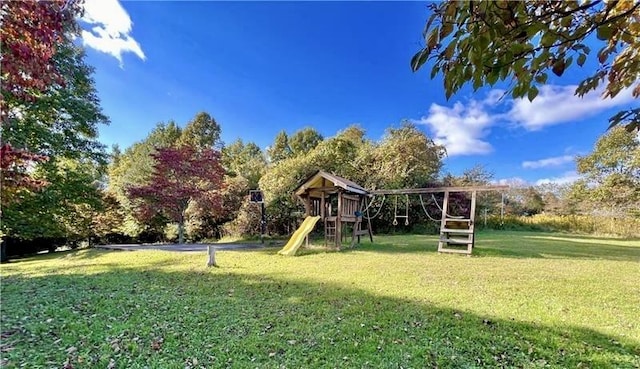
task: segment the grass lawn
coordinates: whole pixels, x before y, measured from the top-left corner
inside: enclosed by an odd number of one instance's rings
[[[341,367],[346,368],[436,368],[510,367],[521,368],[640,368],[640,240],[609,239],[549,233],[487,232],[479,234],[474,257],[436,254],[436,236],[376,236],[374,244],[365,243],[352,250],[337,252],[308,251],[297,257],[276,256],[277,249],[217,252],[218,268],[206,268],[206,253],[177,253],[158,251],[120,251],[80,250],[18,260],[2,265],[1,344],[3,367],[54,368],[263,368]]]

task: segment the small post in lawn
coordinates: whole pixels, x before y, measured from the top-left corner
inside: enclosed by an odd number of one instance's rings
[[[208,255],[209,257],[207,265],[209,267],[217,267],[218,265],[216,264],[215,255],[215,247],[212,245],[208,245]]]

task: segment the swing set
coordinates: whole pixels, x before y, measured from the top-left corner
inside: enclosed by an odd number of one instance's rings
[[[440,223],[440,237],[437,251],[444,253],[458,253],[470,255],[475,244],[475,214],[477,193],[485,191],[500,191],[508,188],[508,186],[500,185],[484,186],[446,187],[391,190],[377,190],[371,192],[371,201],[365,200],[366,207],[364,212],[368,214],[368,210],[376,201],[375,196],[383,196],[375,216],[365,219],[373,219],[380,214],[387,196],[394,196],[394,211],[392,224],[396,227],[399,223],[399,219],[404,219],[404,225],[409,226],[409,195],[418,195],[421,207],[427,218],[432,221]],[[471,194],[469,205],[464,215],[452,214],[451,197],[453,193]],[[436,206],[440,213],[440,217],[433,216],[429,211],[424,199],[424,195],[430,195],[430,201]],[[398,206],[400,196],[404,196],[404,215],[399,213]],[[501,194],[501,221],[504,214],[504,193]],[[437,193],[443,193],[442,206],[436,198]]]

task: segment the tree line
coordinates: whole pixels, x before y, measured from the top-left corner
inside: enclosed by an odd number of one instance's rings
[[[80,34],[76,20],[82,12],[82,1],[51,0],[2,3],[2,61],[0,113],[3,134],[0,149],[1,221],[3,253],[7,244],[19,245],[23,250],[49,248],[65,244],[77,247],[81,242],[148,242],[186,238],[191,241],[258,233],[260,221],[258,210],[248,199],[248,190],[260,188],[265,194],[270,234],[289,234],[299,221],[303,208],[292,195],[293,188],[319,168],[350,179],[369,189],[421,187],[436,185],[490,184],[495,178],[480,165],[455,176],[442,172],[446,150],[409,122],[388,129],[380,140],[371,140],[361,126],[350,126],[326,138],[311,126],[289,134],[281,131],[266,150],[240,139],[226,145],[220,140],[221,127],[209,113],[203,112],[181,125],[172,121],[158,124],[147,137],[122,151],[116,145],[110,152],[98,139],[98,126],[110,123],[102,111],[92,76],[93,68],[85,63],[84,49],[73,41]],[[554,214],[599,214],[611,217],[637,217],[640,206],[640,152],[636,124],[632,118],[624,128],[614,128],[601,137],[590,154],[576,158],[577,171],[583,178],[571,185],[526,186],[510,190],[504,203],[498,193],[481,196],[478,209],[492,215],[502,211],[511,215]],[[476,67],[483,63],[469,50],[485,41],[483,30],[470,29],[474,44],[466,45],[456,38],[469,20],[486,13],[475,13],[481,8],[447,2],[434,7],[434,29],[429,29],[426,49],[415,56],[414,70],[426,62],[425,53],[440,52],[436,72],[443,68],[451,72],[447,93],[452,93],[469,80],[476,84],[476,69],[458,79],[458,69],[445,67],[455,61],[448,56],[459,47]],[[626,3],[612,9],[598,8],[608,16],[618,12],[615,21],[600,21],[597,28],[603,39],[620,37],[630,51],[639,44],[618,31],[629,22],[630,32],[637,32],[635,18],[623,14],[638,12],[637,4]],[[513,75],[519,81],[513,96],[535,97],[535,84],[543,84],[542,72],[555,67],[558,62],[531,78],[517,74],[511,67],[499,68],[477,82],[478,86]],[[482,4],[499,8],[498,14],[513,14],[523,17],[533,10],[521,4]],[[427,218],[416,199],[404,200],[415,227]],[[387,203],[374,221],[374,226],[387,231],[395,207]],[[607,89],[613,97],[619,89],[631,86],[634,81],[610,79]],[[453,45],[440,50],[430,37],[445,38],[454,31]],[[511,41],[500,39],[499,58],[507,60],[514,51],[503,47]],[[455,17],[462,17],[460,29],[448,30]],[[548,13],[567,11],[546,2]],[[436,213],[436,197],[425,207]],[[528,38],[534,26],[530,22],[523,28]],[[552,45],[529,54],[555,50]],[[574,21],[552,17],[552,23]],[[574,52],[589,54],[578,45]],[[584,85],[580,93],[594,88]]]

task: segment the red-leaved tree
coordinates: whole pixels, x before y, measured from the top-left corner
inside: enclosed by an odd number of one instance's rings
[[[9,124],[15,124],[15,116],[20,114],[20,109],[15,109],[22,104],[35,102],[51,84],[65,84],[61,74],[54,64],[53,57],[60,43],[64,41],[67,32],[73,30],[77,25],[74,18],[82,12],[82,1],[74,0],[50,0],[44,1],[26,0],[24,1],[5,1],[0,6],[0,44],[2,71],[0,78],[0,121],[3,130],[12,129]],[[23,148],[16,148],[2,139],[0,150],[0,185],[2,189],[2,203],[6,204],[16,199],[15,194],[24,189],[31,189],[42,186],[42,182],[30,178],[27,169],[35,163],[47,160],[44,156],[29,152]]]
[[[184,243],[184,235],[185,213],[190,203],[195,201],[202,208],[214,213],[220,210],[222,206],[220,192],[223,182],[224,170],[220,163],[220,153],[211,149],[197,150],[189,146],[184,146],[177,148],[160,148],[152,155],[156,162],[152,176],[148,184],[143,186],[133,186],[128,188],[129,195],[136,200],[138,218],[146,221],[157,215],[162,215],[179,224],[179,243]]]
[[[6,99],[33,100],[52,83],[61,83],[62,79],[59,72],[51,62],[57,46],[63,41],[65,31],[75,25],[74,17],[78,14],[81,8],[79,1],[59,0],[38,1],[29,0],[25,1],[12,1],[4,2],[1,7],[2,26],[0,30],[0,41],[2,45],[2,106]],[[3,105],[3,119],[6,112]]]

